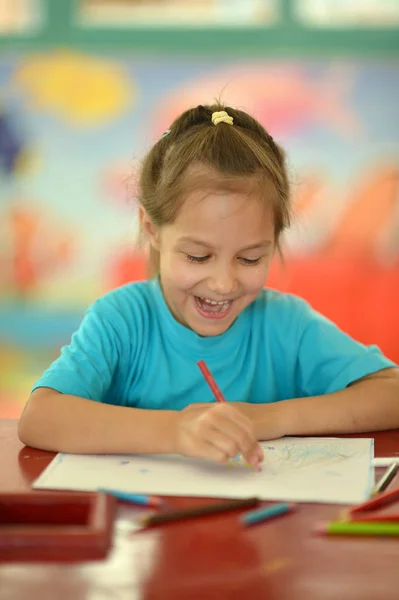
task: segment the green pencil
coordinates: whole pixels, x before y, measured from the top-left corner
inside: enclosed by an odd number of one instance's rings
[[[334,522],[321,523],[316,527],[316,532],[322,535],[336,535],[359,536],[399,536],[399,522],[353,522],[338,521]]]

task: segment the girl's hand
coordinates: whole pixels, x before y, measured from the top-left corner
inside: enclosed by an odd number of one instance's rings
[[[221,463],[225,463],[240,452],[249,465],[257,466],[263,459],[263,453],[256,439],[252,421],[229,403],[213,404],[205,404],[201,403],[188,406],[179,413],[177,418],[175,435],[177,451],[182,455],[186,456],[206,459]]]

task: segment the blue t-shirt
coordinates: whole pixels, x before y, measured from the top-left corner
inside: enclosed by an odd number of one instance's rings
[[[131,283],[112,291],[96,301],[87,311],[78,330],[73,335],[70,344],[62,348],[60,355],[35,384],[34,389],[43,386],[62,392],[110,404],[151,409],[181,409],[191,403],[214,401],[213,396],[197,365],[197,360],[204,359],[227,400],[256,403],[268,403],[292,398],[325,394],[342,389],[352,382],[373,372],[396,365],[383,356],[376,346],[367,347],[355,341],[297,296],[264,289],[254,302],[243,311],[227,331],[216,337],[201,337],[176,321],[165,301],[157,278],[150,281]]]

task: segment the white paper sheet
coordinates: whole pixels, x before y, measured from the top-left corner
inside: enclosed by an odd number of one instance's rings
[[[236,498],[254,496],[267,500],[278,500],[352,504],[365,501],[374,483],[372,464],[374,453],[374,439],[354,439],[324,438],[292,438],[261,442],[265,457],[261,473],[247,466],[239,459],[225,466],[174,455],[90,455],[58,454],[32,486],[37,489],[53,489],[93,491],[100,487],[117,489],[129,492],[176,496]]]

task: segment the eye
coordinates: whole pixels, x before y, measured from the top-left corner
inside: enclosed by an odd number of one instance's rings
[[[200,263],[205,262],[210,258],[210,255],[202,256],[195,256],[185,253],[186,259],[192,262]]]
[[[263,257],[260,257],[256,259],[250,259],[242,257],[241,256],[240,261],[245,265],[252,266],[256,265],[260,263]]]

